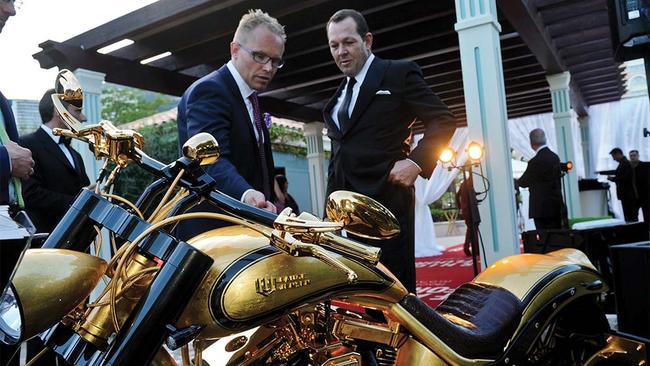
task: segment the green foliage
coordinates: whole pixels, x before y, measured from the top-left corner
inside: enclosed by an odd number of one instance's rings
[[[134,121],[135,120],[146,117],[161,111],[166,106],[171,106],[174,100],[169,96],[157,93],[153,93],[153,98],[147,98],[145,92],[138,89],[110,87],[103,90],[101,98],[102,106],[102,118],[111,121],[117,125]]]
[[[307,151],[306,147],[298,146],[293,146],[301,142],[306,144],[306,138],[302,133],[273,123],[269,131],[270,139],[272,143],[272,151],[283,152],[305,157],[307,155]]]
[[[178,136],[176,128],[176,121],[169,121],[160,125],[148,126],[143,127],[138,131],[144,136],[145,142],[144,151],[151,157],[165,164],[168,164],[174,161],[179,157],[178,142]],[[130,164],[123,172],[120,176],[115,188],[115,193],[124,197],[134,202],[149,184],[153,182],[155,178],[152,174],[139,167],[134,164]]]
[[[458,209],[456,201],[454,192],[446,191],[440,198],[429,205],[430,211],[434,222],[441,222],[448,221],[444,214],[446,210],[454,209]],[[460,220],[460,214],[459,217]]]
[[[574,224],[582,222],[594,221],[599,220],[610,219],[613,217],[608,215],[609,216],[605,216],[585,217],[579,217],[569,218],[568,222],[569,226],[570,229]]]

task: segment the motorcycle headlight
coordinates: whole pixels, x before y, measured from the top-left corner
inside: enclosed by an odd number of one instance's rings
[[[6,344],[13,345],[28,339],[54,325],[88,297],[106,270],[107,264],[103,259],[79,252],[60,249],[30,249],[26,253],[15,274],[12,282],[0,299],[0,341]]]
[[[13,288],[10,284],[0,299],[0,340],[6,344],[13,344],[17,343],[21,333],[22,333],[22,323],[20,307],[13,290]]]

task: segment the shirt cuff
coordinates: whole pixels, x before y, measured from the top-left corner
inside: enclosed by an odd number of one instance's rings
[[[240,199],[241,202],[245,202],[245,198],[248,193],[252,191],[256,191],[253,189],[247,189],[242,195]]]
[[[408,158],[405,159],[405,160],[410,162],[414,164],[419,170],[419,172],[422,172],[422,170],[420,166],[412,160]]]

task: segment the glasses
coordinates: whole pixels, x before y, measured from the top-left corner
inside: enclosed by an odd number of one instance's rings
[[[22,6],[23,5],[23,1],[21,0],[0,0],[0,3],[8,3],[6,4],[12,3],[14,7],[15,10],[19,10]]]
[[[239,43],[237,43],[240,47],[250,54],[254,61],[260,64],[266,64],[270,61],[273,68],[279,69],[284,66],[284,60],[280,58],[273,58],[263,53],[256,51],[250,49],[246,47]]]

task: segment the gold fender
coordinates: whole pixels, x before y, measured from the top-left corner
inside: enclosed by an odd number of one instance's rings
[[[522,317],[521,324],[525,324],[531,316],[535,314],[537,310],[557,295],[571,287],[576,287],[576,298],[587,293],[601,292],[606,291],[607,287],[600,275],[584,253],[578,250],[566,248],[547,254],[523,254],[506,257],[496,262],[475,278],[472,282],[498,286],[507,289],[526,305]],[[601,280],[604,285],[599,289],[589,290],[583,286],[575,286],[581,284],[586,284]]]
[[[28,338],[42,331],[55,324],[78,305],[85,300],[95,287],[107,268],[107,263],[101,258],[80,252],[62,249],[28,249],[19,266],[12,282],[14,289],[23,311],[23,336]]]

